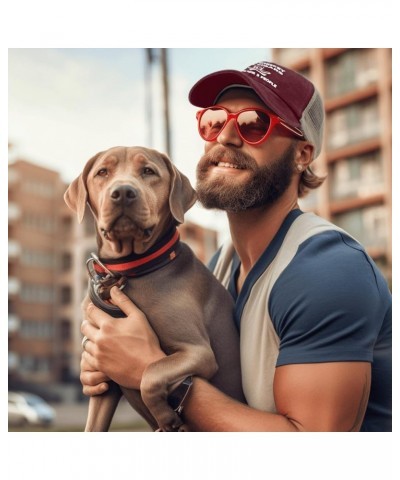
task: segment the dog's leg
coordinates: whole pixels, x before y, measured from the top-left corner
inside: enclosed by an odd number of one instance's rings
[[[122,395],[120,387],[114,382],[109,382],[109,390],[100,395],[90,397],[87,421],[85,429],[85,432],[104,432],[108,431],[117,406]]]
[[[158,427],[157,421],[153,417],[143,401],[140,393],[138,390],[134,390],[121,387],[124,396],[132,407],[144,418],[153,430],[156,430]]]
[[[188,429],[183,424],[182,420],[167,403],[167,397],[171,390],[188,376],[195,374],[205,378],[210,378],[214,375],[218,368],[214,355],[210,347],[206,345],[193,345],[183,350],[175,353],[149,365],[143,374],[141,385],[141,395],[144,402],[158,423],[160,431],[185,431]]]

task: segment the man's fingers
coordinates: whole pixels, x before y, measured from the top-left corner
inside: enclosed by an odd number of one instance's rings
[[[129,297],[122,292],[118,287],[113,287],[110,292],[111,294],[111,298],[114,304],[120,308],[127,316],[133,313],[139,312],[142,313],[137,307],[129,298]]]
[[[110,380],[108,377],[101,372],[97,371],[83,371],[80,376],[81,383],[84,385],[89,386],[99,386],[99,388],[102,383],[106,384],[106,382]]]
[[[81,331],[83,335],[92,340],[95,341],[99,332],[99,329],[91,324],[88,320],[84,320],[81,325]],[[89,342],[85,342],[85,349],[87,348],[86,347]]]
[[[100,395],[107,391],[109,387],[108,383],[101,383],[101,384],[94,386],[83,385],[82,391],[84,395],[89,396],[93,396]]]
[[[101,328],[102,324],[108,321],[110,317],[102,310],[97,307],[92,303],[89,303],[86,309],[86,317],[88,322],[89,322],[94,326],[98,328]]]

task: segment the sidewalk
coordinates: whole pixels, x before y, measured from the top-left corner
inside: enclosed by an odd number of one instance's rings
[[[56,431],[83,431],[86,419],[88,408],[88,402],[84,401],[79,403],[57,403],[51,404],[56,413],[55,423],[47,430]],[[151,431],[146,422],[134,410],[125,399],[121,399],[113,419],[111,426],[110,431]]]

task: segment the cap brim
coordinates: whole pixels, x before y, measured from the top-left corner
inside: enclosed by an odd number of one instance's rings
[[[260,84],[258,80],[252,78],[248,73],[234,70],[223,70],[208,75],[199,80],[191,89],[189,93],[189,100],[193,105],[204,108],[214,105],[220,94],[229,87],[240,86],[250,87],[260,98],[265,104],[269,108],[289,124],[294,127],[301,128],[300,124],[294,113],[282,100],[278,95],[268,88]]]

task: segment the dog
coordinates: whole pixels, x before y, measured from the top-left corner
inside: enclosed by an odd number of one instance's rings
[[[99,258],[92,259],[91,277],[105,275],[106,282],[93,288],[93,278],[89,283],[91,293],[83,302],[83,313],[89,299],[111,313],[117,309],[105,301],[109,298],[109,290],[118,278],[120,287],[124,282],[124,291],[144,313],[159,338],[160,344],[167,357],[150,365],[144,372],[140,392],[122,387],[111,382],[109,390],[102,395],[90,397],[85,431],[108,431],[114,413],[122,393],[155,431],[188,431],[181,417],[166,402],[167,395],[181,382],[190,375],[197,375],[207,379],[221,391],[241,402],[246,403],[242,389],[238,332],[233,320],[234,303],[230,295],[214,276],[195,256],[191,249],[179,239],[176,227],[184,221],[184,214],[196,202],[196,194],[189,181],[173,164],[166,155],[155,150],[142,147],[113,147],[94,156],[87,162],[82,172],[70,185],[64,195],[65,202],[77,215],[81,223],[88,205],[95,219]],[[134,265],[145,268],[133,271],[124,269]]]

